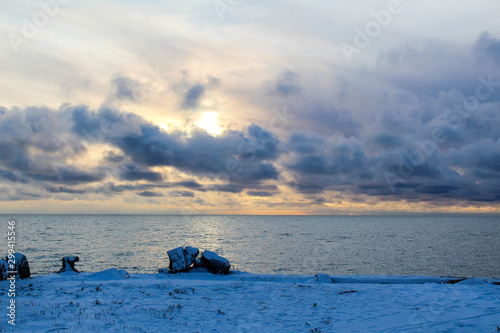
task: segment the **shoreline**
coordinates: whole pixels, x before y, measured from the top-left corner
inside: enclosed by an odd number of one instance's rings
[[[196,272],[174,274],[156,273],[127,273],[122,270],[111,269],[93,273],[67,273],[43,275],[17,281],[17,296],[16,329],[22,328],[26,331],[56,331],[72,332],[101,330],[115,332],[253,332],[257,331],[268,332],[402,332],[442,331],[453,332],[495,332],[500,323],[500,279],[472,278],[458,281],[452,278],[421,276],[401,276],[357,275],[345,276],[320,274],[312,275],[255,274],[237,271],[226,275]],[[1,281],[0,286],[5,292],[8,281]],[[7,319],[3,319],[0,328],[7,328]],[[2,306],[7,300],[6,293],[2,293]]]

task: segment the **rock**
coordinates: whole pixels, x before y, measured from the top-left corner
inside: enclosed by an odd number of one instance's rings
[[[183,247],[178,247],[167,252],[170,261],[169,268],[170,272],[175,273],[181,272],[186,270],[186,260],[184,256],[184,251]]]
[[[167,252],[170,261],[169,268],[170,272],[173,273],[185,272],[189,270],[195,261],[200,251],[196,248],[187,246],[185,248],[181,247],[176,248],[171,250]]]
[[[160,268],[158,271],[158,273],[168,274],[169,272],[170,271],[166,268]]]
[[[194,268],[205,267],[204,263],[202,262],[201,258],[199,258],[195,260],[194,264]]]
[[[191,267],[195,261],[199,253],[199,249],[194,247],[186,246],[184,249],[184,255],[186,262],[186,268],[187,270],[191,268]]]
[[[15,266],[13,270],[10,271],[17,271],[17,276],[21,279],[31,278],[30,277],[30,270],[28,261],[25,255],[21,253],[17,252],[16,252],[10,260],[14,260],[15,264]],[[9,261],[9,257],[7,256],[5,260],[8,262]]]
[[[319,273],[314,276],[315,280],[320,283],[333,283],[333,282],[332,278],[328,275],[323,273]]]
[[[215,253],[211,251],[204,251],[201,258],[197,258],[199,254],[199,249],[193,247],[187,246],[185,247],[178,247],[167,252],[170,261],[169,266],[169,272],[172,273],[186,272],[193,268],[206,267],[211,272],[215,274],[228,274],[231,265],[227,259],[219,256]],[[159,272],[163,272],[160,268]]]
[[[57,273],[69,272],[73,272],[80,273],[75,267],[75,262],[77,262],[79,261],[79,257],[77,256],[67,256],[62,258],[62,267]]]
[[[202,263],[214,274],[228,274],[231,265],[227,259],[222,257],[211,251],[205,250],[201,258]]]
[[[8,278],[8,264],[6,260],[2,259],[0,259],[0,281],[5,280]]]

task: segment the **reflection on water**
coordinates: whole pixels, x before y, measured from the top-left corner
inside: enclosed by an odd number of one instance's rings
[[[500,219],[496,217],[446,216],[405,217],[391,216],[190,216],[114,215],[15,215],[18,236],[17,250],[27,254],[33,274],[45,274],[58,271],[61,257],[68,255],[80,256],[79,268],[84,271],[97,271],[112,267],[123,269],[133,272],[156,272],[158,268],[168,266],[167,250],[185,245],[212,250],[229,259],[236,269],[257,273],[311,274],[319,272],[335,274],[430,275],[438,275],[500,277]],[[6,249],[6,237],[1,237],[0,247]],[[5,227],[11,215],[1,215]]]

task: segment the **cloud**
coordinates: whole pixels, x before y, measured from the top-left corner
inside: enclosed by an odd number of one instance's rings
[[[259,197],[270,197],[274,195],[275,195],[275,193],[263,191],[248,191],[246,194],[250,196]]]
[[[106,161],[113,163],[118,163],[122,162],[125,158],[125,156],[120,154],[118,154],[113,151],[106,151],[104,157]]]
[[[293,94],[297,94],[302,91],[302,87],[300,83],[299,75],[292,71],[289,70],[282,73],[278,76],[277,81],[275,85],[275,90],[278,94],[286,97]]]
[[[74,189],[63,186],[50,186],[46,188],[47,191],[53,193],[60,193],[79,194],[83,194],[88,192],[86,190],[82,190]]]
[[[457,45],[436,40],[424,40],[413,44],[393,45],[379,52],[377,61],[351,73],[340,68],[331,76],[300,70],[301,76],[288,70],[274,80],[271,88],[266,77],[254,85],[266,82],[251,106],[255,109],[271,110],[276,101],[300,93],[300,98],[286,106],[292,116],[279,118],[275,113],[270,121],[257,115],[253,123],[239,124],[238,120],[220,135],[214,136],[201,129],[167,131],[136,113],[124,112],[106,104],[96,109],[83,105],[63,105],[57,109],[41,107],[0,108],[0,183],[25,189],[21,193],[37,194],[28,187],[50,194],[61,193],[88,196],[99,193],[114,195],[125,192],[158,191],[162,188],[187,189],[189,193],[212,191],[252,196],[274,196],[277,190],[262,187],[280,184],[310,200],[313,193],[327,200],[338,191],[363,201],[366,197],[414,202],[431,202],[444,205],[454,201],[497,202],[500,195],[500,115],[500,92],[497,57],[498,38],[484,32],[469,45]],[[210,91],[221,86],[221,79],[203,75],[201,79],[186,78],[174,89],[185,108],[201,108]],[[134,91],[140,90],[140,83],[123,74],[111,80],[117,99],[134,99]],[[166,171],[157,170],[173,170],[186,180],[166,179]],[[463,102],[479,99],[473,110]],[[478,86],[481,93],[491,93],[483,98],[477,99]],[[92,163],[84,158],[94,156]],[[313,82],[315,77],[321,78],[321,82]],[[244,91],[248,86],[237,87]]]
[[[192,86],[185,92],[181,105],[183,109],[192,109],[197,107],[206,90],[205,86],[201,84],[196,84]]]
[[[479,103],[474,111],[466,112],[459,108],[468,97],[459,91],[453,89],[448,92],[441,92],[434,97],[422,96],[413,102],[412,112],[397,111],[383,113],[376,121],[359,122],[360,133],[349,137],[339,132],[332,134],[313,132],[292,132],[286,145],[287,157],[284,161],[287,170],[293,171],[293,180],[288,183],[295,191],[306,195],[333,191],[354,195],[365,195],[393,200],[428,201],[443,205],[457,200],[473,202],[498,202],[500,166],[500,117],[497,111],[500,107],[500,103],[494,99]]]
[[[170,196],[175,197],[195,197],[195,194],[193,192],[189,191],[173,191],[169,193]]]
[[[174,131],[168,133],[156,125],[135,114],[121,112],[108,105],[94,111],[83,105],[76,106],[63,105],[59,110],[33,107],[9,110],[0,115],[0,128],[5,129],[1,132],[0,151],[0,179],[5,182],[19,182],[26,179],[52,193],[63,193],[84,194],[79,189],[57,186],[57,184],[73,185],[88,184],[94,187],[85,189],[90,193],[98,192],[93,183],[107,183],[115,177],[119,180],[132,183],[140,181],[167,187],[177,186],[206,191],[197,181],[188,181],[165,183],[161,172],[151,171],[152,167],[173,167],[188,174],[215,179],[222,179],[228,182],[227,186],[239,187],[241,191],[267,180],[278,180],[279,172],[273,163],[279,156],[279,140],[270,132],[254,124],[249,126],[246,131],[228,131],[216,137],[200,130],[189,133]],[[100,165],[91,167],[82,162],[74,165],[72,161],[92,152],[95,145],[105,145],[112,148],[104,151]],[[136,186],[121,184],[107,187],[106,191],[113,193],[134,190]],[[52,186],[43,186],[46,182]],[[222,186],[220,191],[227,191]]]
[[[269,163],[278,156],[278,139],[269,132],[256,125],[249,125],[247,134],[235,131],[227,131],[222,135],[215,137],[202,130],[194,131],[189,138],[185,133],[177,132],[167,133],[157,126],[146,121],[137,115],[120,113],[108,108],[103,108],[95,112],[84,108],[74,108],[73,113],[73,130],[84,139],[88,138],[90,133],[98,133],[94,136],[100,142],[106,142],[117,147],[137,165],[148,166],[173,166],[189,173],[214,177],[224,177],[239,183],[252,183],[270,179],[277,179],[279,173],[273,164]]]
[[[328,200],[326,200],[326,199],[322,197],[319,197],[312,200],[310,204],[315,205],[323,205],[323,204],[328,202]]]
[[[321,150],[319,154],[315,154],[313,150],[309,149],[302,149],[305,147],[299,145],[297,141],[297,135],[293,138],[293,147],[303,147],[300,151],[306,153],[299,153],[293,162],[288,164],[289,168],[302,175],[335,175],[340,174],[344,175],[356,172],[363,172],[368,169],[366,165],[367,159],[363,150],[360,144],[353,140],[349,140],[336,136],[329,138],[330,142],[323,140],[323,147],[318,145]],[[304,134],[298,134],[306,139],[306,142],[311,142],[311,137],[307,138]],[[319,142],[320,138],[315,140]]]
[[[134,165],[130,164],[125,164],[127,165],[122,166],[120,174],[120,179],[125,180],[133,181],[144,180],[152,182],[160,182],[163,178],[161,173],[151,171],[146,169],[140,168]]]
[[[138,102],[143,96],[144,90],[144,86],[138,81],[134,79],[118,74],[111,79],[111,83],[114,89],[112,97],[118,100],[126,100],[134,102]]]
[[[194,189],[198,189],[202,188],[202,185],[195,181],[180,181],[182,182],[177,182],[176,184],[183,187]]]
[[[0,170],[0,179],[12,182],[17,182],[18,180],[18,179],[14,174],[12,171],[6,170]]]
[[[182,96],[181,107],[183,109],[195,109],[199,106],[201,101],[208,91],[216,88],[220,87],[221,83],[221,79],[210,75],[206,75],[206,83],[196,82],[198,83],[190,84],[186,81],[188,76],[186,72],[185,75],[186,76],[182,82],[178,84],[182,87],[187,85],[187,89],[185,89]]]
[[[162,197],[163,195],[159,193],[150,191],[145,191],[137,193],[139,196],[146,197]]]
[[[290,135],[289,140],[287,144],[287,150],[291,152],[295,152],[305,154],[315,154],[318,150],[321,151],[324,147],[326,142],[325,138],[313,133],[292,132]]]
[[[486,31],[479,36],[474,45],[473,50],[478,61],[489,61],[496,66],[500,67],[500,39],[496,38],[488,32]]]

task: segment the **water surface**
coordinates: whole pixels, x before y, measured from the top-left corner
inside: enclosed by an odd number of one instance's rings
[[[354,274],[460,276],[500,277],[500,218],[492,216],[208,216],[136,215],[0,215],[5,236],[1,238],[0,246],[7,252],[7,220],[13,217],[17,222],[17,250],[27,255],[33,274],[47,274],[58,270],[62,256],[75,255],[81,257],[77,267],[85,271],[97,271],[113,267],[133,272],[156,272],[158,268],[168,266],[167,250],[184,245],[188,245],[211,250],[229,259],[235,269],[256,273],[313,274],[320,272],[331,274]]]

